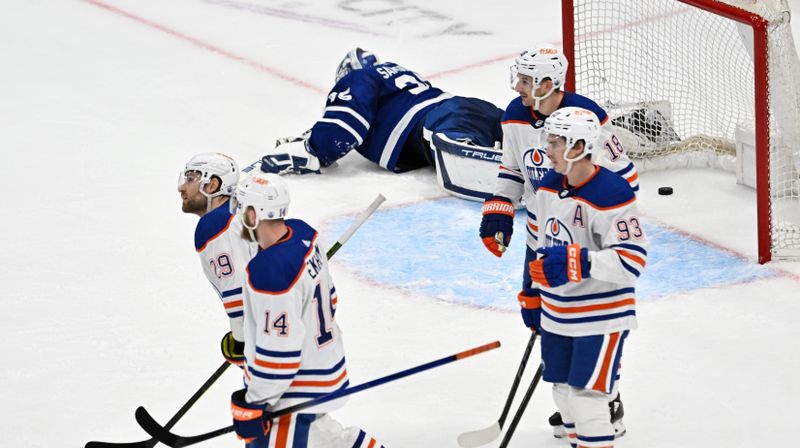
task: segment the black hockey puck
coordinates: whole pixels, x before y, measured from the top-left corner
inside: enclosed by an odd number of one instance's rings
[[[658,194],[661,195],[672,195],[673,193],[673,188],[671,187],[659,187],[658,190]]]

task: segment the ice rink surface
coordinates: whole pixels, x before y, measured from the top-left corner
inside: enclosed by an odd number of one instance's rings
[[[227,152],[243,165],[260,157],[276,138],[303,132],[319,117],[338,62],[349,48],[359,45],[422,74],[439,87],[455,94],[480,97],[503,107],[515,96],[508,88],[508,68],[515,53],[539,42],[560,43],[560,3],[552,0],[493,2],[395,0],[287,1],[253,0],[33,0],[0,3],[0,143],[8,201],[0,226],[0,278],[4,285],[0,323],[0,447],[82,447],[88,440],[133,441],[145,438],[132,417],[135,406],[144,405],[164,423],[221,362],[218,344],[228,325],[220,304],[202,274],[191,242],[197,218],[180,213],[175,177],[191,155],[207,151]],[[363,427],[388,447],[455,447],[458,434],[496,421],[529,334],[514,309],[523,231],[519,225],[509,257],[498,260],[479,246],[477,205],[452,199],[438,189],[432,170],[398,175],[382,171],[353,153],[324,175],[288,178],[293,200],[289,213],[318,227],[328,243],[381,191],[389,200],[331,263],[340,300],[336,317],[345,334],[351,385],[498,339],[502,349],[355,395],[334,417],[344,424]],[[639,204],[661,255],[647,267],[638,309],[640,327],[627,342],[621,382],[629,434],[616,444],[620,447],[760,447],[792,444],[799,408],[800,334],[800,264],[785,262],[755,265],[755,194],[724,172],[685,170],[644,173]],[[187,436],[230,424],[228,395],[242,384],[236,369],[230,369],[174,429]],[[510,446],[567,447],[552,437],[546,419],[554,409],[548,387],[540,385]],[[232,435],[199,446],[242,446]],[[674,186],[674,196],[657,196],[656,188]]]

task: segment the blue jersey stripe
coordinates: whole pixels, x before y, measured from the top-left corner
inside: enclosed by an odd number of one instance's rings
[[[294,378],[296,374],[284,374],[286,375],[264,373],[256,370],[248,366],[248,370],[251,374],[260,378],[272,380],[290,380]]]
[[[618,247],[633,250],[643,254],[643,255],[647,255],[647,252],[643,247],[636,245],[624,243],[620,243],[622,244],[617,244],[610,246],[613,247]]]
[[[639,277],[641,272],[626,262],[624,258],[618,255],[618,257],[620,260],[624,268],[633,274],[637,277]]]
[[[635,310],[629,310],[624,312],[612,314],[575,318],[560,318],[553,316],[542,307],[542,314],[544,315],[549,319],[555,322],[565,324],[572,324],[596,322],[604,321],[608,321],[628,316],[636,316]]]
[[[525,182],[522,178],[505,173],[501,172],[499,172],[497,177],[501,179],[505,179],[514,181],[521,184]]]
[[[243,311],[237,311],[235,312],[229,312],[227,313],[230,319],[231,318],[235,318],[242,317],[243,315]]]
[[[227,291],[223,291],[220,295],[223,299],[224,298],[240,294],[242,294],[242,290],[243,291],[241,287]]]
[[[301,357],[301,351],[281,351],[267,350],[260,347],[256,346],[256,351],[257,353],[265,356],[285,358],[296,357]]]
[[[343,357],[335,366],[329,369],[302,369],[297,372],[298,375],[326,375],[334,373],[340,369],[345,363],[345,358]]]
[[[633,163],[629,163],[626,167],[618,171],[616,171],[616,174],[623,176],[629,172],[634,169],[634,167]]]
[[[636,288],[630,287],[628,288],[624,288],[617,290],[599,293],[566,297],[558,295],[542,290],[540,292],[542,296],[565,302],[607,298],[624,294],[633,294]]]

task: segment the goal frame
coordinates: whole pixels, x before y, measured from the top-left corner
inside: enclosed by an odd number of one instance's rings
[[[771,211],[770,172],[769,97],[768,62],[768,20],[752,12],[714,0],[673,0],[738,22],[750,26],[753,31],[754,93],[755,126],[756,184],[757,208],[757,231],[758,261],[762,265],[772,260],[772,231],[770,223]],[[563,52],[569,62],[565,85],[566,90],[574,92],[576,87],[575,70],[575,39],[574,0],[562,0],[562,28]]]

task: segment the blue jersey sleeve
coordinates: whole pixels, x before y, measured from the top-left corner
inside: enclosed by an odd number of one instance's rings
[[[327,166],[345,155],[351,150],[363,144],[378,108],[378,103],[380,88],[378,81],[365,70],[355,70],[340,80],[329,93],[323,117],[313,126],[309,144],[315,151],[323,166]]]

